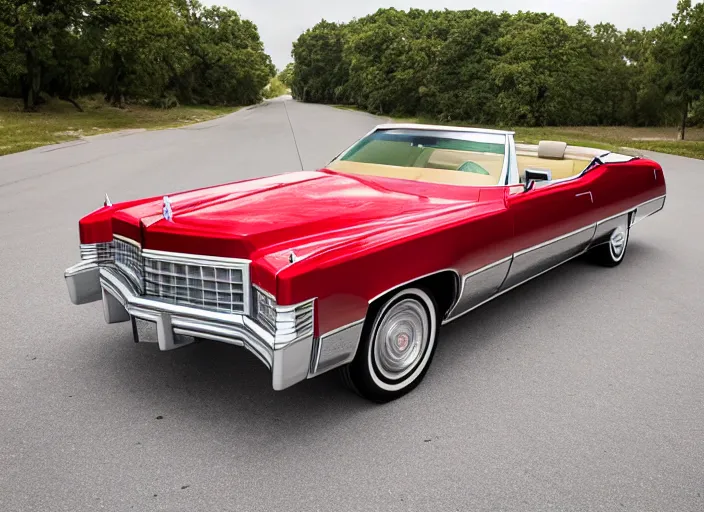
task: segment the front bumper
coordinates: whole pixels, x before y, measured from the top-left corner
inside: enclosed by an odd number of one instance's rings
[[[70,297],[74,304],[83,304],[102,299],[105,318],[107,323],[123,322],[135,318],[155,323],[158,345],[161,350],[171,350],[188,344],[190,338],[203,338],[244,347],[257,356],[272,371],[272,385],[275,390],[284,389],[307,378],[311,367],[311,358],[314,352],[314,336],[310,334],[283,343],[247,315],[219,313],[170,303],[139,295],[134,285],[115,268],[88,262],[82,262],[66,270],[65,277]]]

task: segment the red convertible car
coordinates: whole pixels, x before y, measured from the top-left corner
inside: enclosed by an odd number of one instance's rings
[[[430,366],[441,326],[562,263],[586,253],[603,266],[613,267],[623,262],[632,226],[665,206],[666,186],[662,168],[654,161],[547,141],[534,145],[516,145],[512,132],[479,129],[397,124],[377,127],[319,171],[289,173],[141,200],[105,205],[79,221],[81,262],[64,272],[70,296],[76,305],[101,299],[107,323],[131,321],[136,342],[143,330],[138,324],[150,322],[161,351],[181,347],[201,338],[242,346],[252,352],[271,370],[273,388],[280,390],[338,367],[348,385],[364,397],[381,403],[398,397],[417,386]]]

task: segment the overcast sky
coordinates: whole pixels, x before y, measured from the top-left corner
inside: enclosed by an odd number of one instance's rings
[[[205,4],[215,4],[227,6],[239,12],[241,16],[252,21],[257,25],[266,50],[279,70],[292,60],[290,55],[292,42],[304,31],[323,19],[338,22],[344,22],[370,14],[382,7],[395,7],[406,11],[409,7],[440,10],[446,8],[454,10],[475,8],[485,10],[517,12],[518,10],[554,13],[572,23],[582,18],[592,25],[601,22],[611,22],[620,29],[645,27],[651,28],[670,19],[678,0],[457,0],[296,0],[205,0]]]

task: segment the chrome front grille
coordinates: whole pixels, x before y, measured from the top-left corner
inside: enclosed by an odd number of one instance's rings
[[[250,313],[250,290],[249,261],[245,260],[185,254],[142,249],[138,243],[123,237],[116,235],[111,243],[80,246],[82,259],[114,265],[135,287],[139,294],[167,302],[227,313]]]
[[[113,242],[114,260],[115,265],[137,286],[140,293],[144,293],[144,282],[143,261],[141,249],[136,243],[129,242],[120,238],[115,238]]]
[[[146,295],[173,303],[199,307],[224,313],[243,313],[247,311],[249,292],[248,261],[227,261],[223,259],[202,257],[190,257],[182,255],[163,255],[154,251],[144,251],[144,276]]]

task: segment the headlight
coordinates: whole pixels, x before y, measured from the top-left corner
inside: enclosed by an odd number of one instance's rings
[[[312,336],[314,332],[314,301],[310,300],[296,305],[288,306],[279,306],[272,296],[254,286],[254,319],[275,336],[275,347],[282,346],[299,339],[304,336]]]
[[[255,287],[254,289],[255,301],[254,300],[255,308],[254,314],[255,319],[273,333],[275,332],[277,315],[276,308],[276,302],[267,294],[261,290]]]

